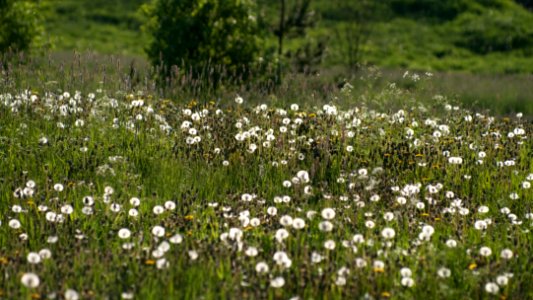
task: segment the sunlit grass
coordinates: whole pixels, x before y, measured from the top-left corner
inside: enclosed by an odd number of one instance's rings
[[[70,90],[43,87],[24,91],[4,83],[0,99],[0,213],[0,263],[3,275],[0,296],[10,299],[41,298],[118,298],[131,299],[198,298],[212,299],[229,298],[316,298],[409,299],[427,297],[438,299],[483,298],[527,299],[532,297],[530,256],[533,219],[531,185],[533,177],[531,130],[527,115],[499,116],[467,110],[445,96],[432,95],[415,87],[438,79],[408,72],[399,84],[365,88],[346,86],[318,100],[310,88],[306,94],[276,100],[250,91],[212,101],[206,93],[206,98],[161,97],[151,89],[126,92],[104,86],[77,93],[74,82]]]

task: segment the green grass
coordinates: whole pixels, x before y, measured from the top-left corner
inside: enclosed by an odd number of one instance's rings
[[[13,68],[0,84],[0,263],[4,274],[0,286],[0,297],[10,299],[64,297],[71,288],[83,298],[126,298],[131,294],[137,299],[185,298],[220,299],[354,298],[395,299],[431,298],[440,299],[527,299],[533,297],[531,263],[533,214],[533,196],[526,182],[533,181],[531,122],[524,118],[494,116],[489,112],[464,108],[447,92],[445,82],[463,93],[471,92],[465,78],[438,74],[430,79],[424,74],[418,82],[393,72],[370,72],[341,91],[314,77],[293,77],[278,89],[232,88],[217,92],[186,89],[194,83],[188,80],[161,90],[141,78],[135,86],[128,85],[128,63],[97,56],[87,58],[94,64],[82,63],[86,57],[79,56],[60,70],[50,60]],[[275,240],[284,215],[305,220],[304,228],[285,227],[290,235],[282,241]],[[465,77],[472,82],[515,84],[528,77]],[[324,208],[334,208],[333,231],[320,231]],[[28,263],[27,254],[47,248],[53,255],[37,264]],[[33,288],[25,287],[21,277],[30,272],[39,276],[40,284]],[[277,250],[285,252],[292,263],[284,268],[272,259]],[[402,286],[401,268],[411,268],[414,286]],[[133,197],[140,199],[136,217],[129,216]],[[420,236],[424,226],[431,226],[435,232],[426,240]],[[271,271],[261,275],[254,269],[263,260]],[[500,282],[495,296],[486,291],[486,284]],[[396,236],[388,240],[381,235],[384,228],[393,228]],[[491,219],[485,230],[475,228],[476,221]],[[397,188],[411,191],[403,205]],[[153,232],[154,226],[163,226],[167,234],[157,237]],[[126,227],[132,236],[122,240],[117,232]],[[271,286],[277,276],[286,281],[279,289]],[[505,248],[515,253],[509,260],[499,256]],[[46,212],[62,213],[62,221],[54,221]],[[175,234],[181,234],[181,243],[167,245]],[[441,268],[450,270],[450,277],[442,278],[437,275]],[[493,250],[488,258],[479,254],[483,246]],[[94,196],[94,205],[84,204],[84,196]],[[234,103],[237,91],[245,100],[241,105]],[[462,164],[451,164],[449,156],[462,158]],[[257,257],[245,254],[251,246],[257,249]],[[458,242],[455,249],[445,245],[450,238]],[[335,249],[324,248],[327,240],[335,241]],[[20,189],[29,186],[36,185],[20,197]],[[361,234],[366,243],[354,241],[355,234]],[[259,218],[259,226],[250,226],[251,218]],[[158,205],[170,207],[156,215]],[[20,221],[20,228],[13,228],[14,219]],[[242,232],[242,238],[233,239],[233,234]],[[56,243],[48,242],[50,236],[58,238]],[[432,82],[442,82],[439,91]],[[268,213],[275,206],[278,214]],[[434,91],[444,95],[435,99]],[[84,206],[92,206],[92,215]],[[299,103],[298,111],[290,104]],[[479,211],[485,205],[489,212]]]
[[[533,28],[533,13],[510,0],[477,2],[464,0],[464,8],[456,16],[445,19],[428,11],[421,16],[417,15],[418,11],[407,12],[402,10],[396,11],[391,8],[393,4],[386,2],[372,10],[371,19],[368,24],[370,31],[370,36],[362,51],[362,62],[386,68],[403,68],[430,71],[457,71],[482,74],[515,73],[533,73],[532,48],[533,32],[528,28]],[[94,51],[104,54],[143,56],[147,41],[140,31],[141,21],[137,15],[137,10],[144,1],[140,0],[132,1],[84,1],[50,1],[47,6],[49,13],[45,23],[49,38],[57,51]],[[322,67],[346,66],[346,60],[343,56],[342,46],[334,31],[347,25],[351,19],[328,1],[313,1],[313,7],[322,17],[307,37],[287,41],[288,49],[295,48],[310,40],[326,38],[328,48]],[[265,11],[275,19],[276,12],[271,3],[260,5],[269,5]],[[271,35],[266,44],[275,46],[275,38]],[[486,51],[490,46],[496,47],[493,51]]]

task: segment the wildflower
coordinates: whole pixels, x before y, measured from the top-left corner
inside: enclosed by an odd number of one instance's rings
[[[414,284],[414,280],[412,278],[408,277],[405,277],[401,279],[401,282],[402,286],[408,287],[412,287]]]
[[[38,252],[38,253],[40,257],[44,260],[44,259],[48,259],[51,258],[52,254],[50,250],[46,248],[43,249]]]
[[[311,180],[310,179],[308,172],[304,170],[302,170],[298,172],[297,175],[296,175],[300,182],[301,183],[307,183]]]
[[[303,229],[305,226],[305,221],[303,219],[299,218],[295,218],[293,221],[292,225],[294,229],[298,229],[296,230]]]
[[[117,213],[120,212],[121,208],[121,205],[116,203],[112,203],[110,206],[110,210],[113,212]]]
[[[277,208],[275,207],[270,207],[268,208],[267,209],[267,214],[269,214],[271,216],[275,216],[277,213]]]
[[[178,234],[176,234],[169,239],[170,243],[176,244],[180,244],[183,240],[183,239],[182,235]]]
[[[487,257],[491,255],[492,254],[492,250],[488,247],[484,246],[485,247],[481,247],[479,251],[480,255]]]
[[[509,249],[503,249],[501,252],[500,257],[504,259],[511,259],[513,256],[513,252]]]
[[[277,230],[275,236],[276,240],[280,243],[287,238],[288,238],[289,234],[287,230],[282,228]]]
[[[135,207],[138,207],[139,206],[141,201],[140,200],[140,199],[136,197],[132,197],[129,202],[130,202],[131,205]]]
[[[72,213],[74,209],[73,208],[72,206],[67,204],[68,205],[63,205],[61,208],[61,213],[68,215]]]
[[[65,292],[64,296],[65,300],[79,300],[79,296],[78,292],[72,289],[67,289]]]
[[[412,272],[409,268],[405,268],[405,267],[400,270],[400,275],[403,277],[410,277],[412,276]]]
[[[258,249],[254,247],[249,247],[245,252],[246,255],[250,257],[254,257],[258,255]]]
[[[455,240],[451,239],[447,240],[446,243],[447,247],[451,248],[455,248],[457,246],[457,242]]]
[[[83,197],[82,201],[85,206],[92,206],[94,203],[94,198],[91,196],[87,196]]]
[[[333,227],[333,224],[331,222],[327,221],[322,221],[324,222],[320,222],[318,227],[320,228],[318,229],[324,232],[328,232],[332,231]]]
[[[478,209],[478,212],[482,214],[487,213],[489,212],[489,208],[488,207],[483,205],[484,206],[480,206]]]
[[[250,224],[252,227],[256,227],[260,225],[260,219],[258,218],[253,218],[250,220]]]
[[[38,253],[32,252],[30,252],[27,256],[27,261],[31,264],[37,264],[41,262],[41,257]]]
[[[490,282],[485,285],[485,291],[491,294],[495,294],[499,292],[499,288],[497,284],[492,282]]]
[[[500,286],[506,286],[508,283],[509,279],[508,277],[504,275],[501,275],[496,278],[497,285],[498,284]]]
[[[155,215],[159,215],[163,213],[165,209],[164,208],[164,207],[160,205],[157,205],[153,207],[153,212]]]
[[[485,230],[487,228],[487,224],[486,221],[482,220],[477,220],[474,224],[474,228],[478,230]]]
[[[324,244],[324,247],[329,250],[334,250],[336,246],[336,245],[335,241],[331,240],[327,240]]]
[[[256,272],[260,274],[264,274],[269,272],[269,267],[267,263],[265,262],[260,262],[256,264],[255,268]]]
[[[32,273],[24,273],[21,279],[21,283],[25,286],[30,288],[34,288],[38,287],[40,283],[40,279],[39,278],[36,274]]]
[[[131,232],[130,230],[126,228],[123,228],[119,230],[118,233],[119,238],[123,239],[127,239],[131,236]]]
[[[194,261],[195,260],[197,259],[199,255],[197,251],[193,250],[189,250],[191,251],[188,251],[189,258]]]
[[[165,228],[160,226],[154,226],[152,229],[152,234],[157,237],[163,237],[165,233]]]
[[[64,190],[64,186],[62,184],[58,183],[56,184],[55,184],[53,188],[54,188],[55,191],[60,192]]]
[[[442,267],[443,268],[439,268],[437,272],[437,275],[442,278],[446,278],[450,277],[451,273],[451,272],[448,268]]]
[[[452,164],[461,164],[463,163],[463,159],[460,157],[449,157],[448,160],[449,163]]]
[[[323,219],[328,220],[332,220],[335,216],[335,211],[331,208],[326,208],[322,210],[321,215]]]
[[[16,219],[13,219],[8,222],[9,227],[11,227],[13,229],[18,229],[22,226],[21,225],[20,221]]]
[[[273,279],[272,279],[270,283],[270,286],[274,288],[280,288],[284,286],[285,282],[284,278],[282,277],[277,277]]]
[[[291,226],[293,222],[293,221],[292,217],[288,215],[285,215],[280,218],[280,224],[283,226]]]
[[[374,228],[375,226],[375,222],[372,221],[372,220],[368,220],[365,222],[365,226],[370,229]]]
[[[395,234],[395,233],[394,229],[390,228],[386,227],[388,228],[383,229],[381,233],[384,238],[386,239],[390,239],[394,238]]]

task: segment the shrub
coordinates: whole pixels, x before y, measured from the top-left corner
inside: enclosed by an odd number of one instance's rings
[[[36,3],[32,1],[16,0],[0,0],[0,53],[4,53],[7,51],[26,51],[36,44],[35,42],[39,39],[43,30],[41,24],[41,17],[38,11]]]
[[[207,65],[222,69],[235,76],[243,76],[258,58],[260,43],[259,31],[254,13],[254,2],[250,0],[154,0],[150,3],[142,6],[142,14],[147,18],[143,29],[150,35],[151,41],[145,51],[154,65],[163,65],[162,72],[168,74],[170,66],[176,66],[192,70],[193,76],[199,76]]]
[[[458,32],[457,37],[456,44],[479,54],[485,54],[491,52],[502,52],[521,49],[527,49],[533,46],[533,16],[527,13],[512,11],[503,12],[489,10],[480,15],[472,14],[465,14],[458,18],[453,24]]]

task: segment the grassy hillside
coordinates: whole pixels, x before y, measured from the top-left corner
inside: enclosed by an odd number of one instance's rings
[[[140,30],[140,24],[136,16],[137,9],[145,1],[141,0],[70,0],[52,0],[47,4],[48,16],[46,26],[51,41],[57,51],[73,50],[82,51],[94,51],[106,54],[110,54],[142,56],[144,44]]]
[[[370,1],[368,20],[369,36],[361,51],[362,62],[389,68],[403,68],[438,71],[457,70],[482,73],[533,73],[533,13],[512,0],[485,0],[481,1],[463,0],[443,1],[438,5],[429,1],[399,0],[388,0],[383,2]],[[49,4],[48,32],[56,50],[93,50],[99,53],[142,56],[145,40],[140,32],[140,20],[135,16],[138,8],[145,0],[122,0],[106,1],[68,0],[64,1],[52,0]],[[289,41],[289,45],[296,47],[309,40],[326,40],[328,45],[327,54],[324,60],[324,66],[342,65],[347,64],[342,54],[345,40],[334,33],[354,22],[354,13],[328,1],[315,0],[312,7],[321,17],[305,39]],[[259,7],[275,20],[275,1],[266,1]]]

